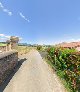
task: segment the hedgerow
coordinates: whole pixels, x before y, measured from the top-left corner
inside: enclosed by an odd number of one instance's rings
[[[50,49],[49,47],[47,51],[48,53],[47,57],[48,59],[54,66],[57,71],[62,71],[63,73],[62,72],[63,76],[63,77],[66,81],[66,82],[70,84],[70,89],[74,92],[80,92],[80,52],[78,52],[74,49],[69,49],[61,48],[51,47]]]

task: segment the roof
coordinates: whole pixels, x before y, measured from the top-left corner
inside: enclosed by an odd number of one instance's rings
[[[61,43],[56,46],[58,46],[68,48],[80,47],[80,42],[72,42],[70,43]]]

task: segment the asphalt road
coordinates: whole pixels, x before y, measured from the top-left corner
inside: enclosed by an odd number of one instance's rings
[[[66,92],[65,89],[56,75],[48,65],[42,58],[38,51],[34,50],[31,50],[29,53],[24,56],[20,57],[21,58],[26,58],[27,60],[23,62],[23,63],[19,69],[15,74],[6,87],[3,92]]]

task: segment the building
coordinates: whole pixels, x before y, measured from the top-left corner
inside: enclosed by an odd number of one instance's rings
[[[80,51],[80,42],[72,42],[68,43],[64,42],[57,45],[59,47],[67,48],[71,49],[74,48],[79,51]]]

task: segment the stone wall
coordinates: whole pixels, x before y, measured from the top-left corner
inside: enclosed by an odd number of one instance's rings
[[[12,71],[12,69],[13,71],[15,67],[18,63],[18,52],[14,51],[7,51],[9,52],[4,52],[0,54],[0,84],[5,80]]]
[[[6,52],[6,46],[0,46],[0,51],[4,52],[5,50]]]

